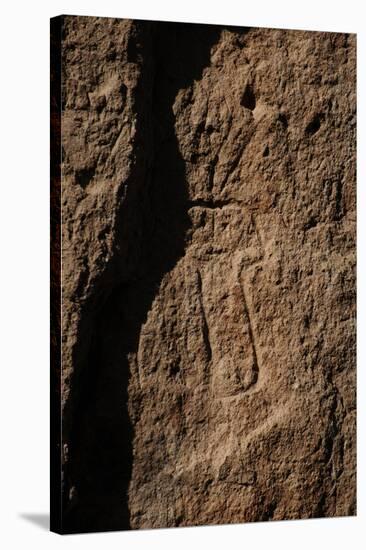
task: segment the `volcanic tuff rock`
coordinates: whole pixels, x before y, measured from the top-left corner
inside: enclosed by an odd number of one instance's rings
[[[356,56],[355,35],[63,16],[62,21],[62,283],[63,531],[162,527],[346,515],[355,514],[355,206]]]

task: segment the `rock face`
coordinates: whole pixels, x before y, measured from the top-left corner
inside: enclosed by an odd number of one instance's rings
[[[356,499],[355,356],[355,215],[356,52],[354,35],[64,16],[60,20],[62,31],[62,177],[61,181],[62,241],[62,368],[63,532],[165,527],[349,515],[355,514]]]

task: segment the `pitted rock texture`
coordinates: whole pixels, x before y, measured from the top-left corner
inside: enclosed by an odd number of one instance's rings
[[[62,152],[62,327],[63,483],[64,531],[165,527],[349,515],[356,511],[355,347],[356,51],[354,35],[64,16],[62,22]]]

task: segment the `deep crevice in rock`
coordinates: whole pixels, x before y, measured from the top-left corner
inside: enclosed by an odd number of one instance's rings
[[[77,412],[71,439],[71,465],[68,472],[67,500],[65,522],[66,530],[70,532],[82,530],[93,531],[131,528],[128,498],[128,488],[133,466],[133,419],[138,418],[139,397],[129,390],[130,369],[128,355],[137,352],[141,328],[163,277],[184,254],[186,234],[190,224],[188,214],[189,205],[185,174],[185,164],[180,152],[175,132],[175,119],[172,108],[178,91],[189,86],[200,77],[203,69],[210,61],[210,49],[219,37],[219,29],[215,26],[183,25],[172,23],[156,23],[153,29],[152,53],[154,67],[145,69],[154,71],[154,83],[151,101],[150,122],[152,129],[150,158],[154,161],[138,174],[139,181],[134,181],[120,213],[121,225],[116,233],[127,262],[129,251],[135,249],[133,256],[134,261],[127,279],[123,271],[126,267],[119,259],[113,263],[114,279],[113,290],[102,294],[96,310],[89,358],[78,383]],[[138,32],[132,37],[140,42],[136,46],[129,40],[128,55],[133,59],[140,54],[142,46]],[[132,220],[139,211],[138,221]],[[150,141],[145,136],[145,145]]]

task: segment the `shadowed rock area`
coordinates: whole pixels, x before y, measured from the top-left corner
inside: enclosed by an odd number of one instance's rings
[[[66,16],[62,18],[62,176],[61,180],[62,242],[62,362],[63,532],[169,527],[352,515],[356,513],[355,339],[356,139],[356,52],[355,35]]]

